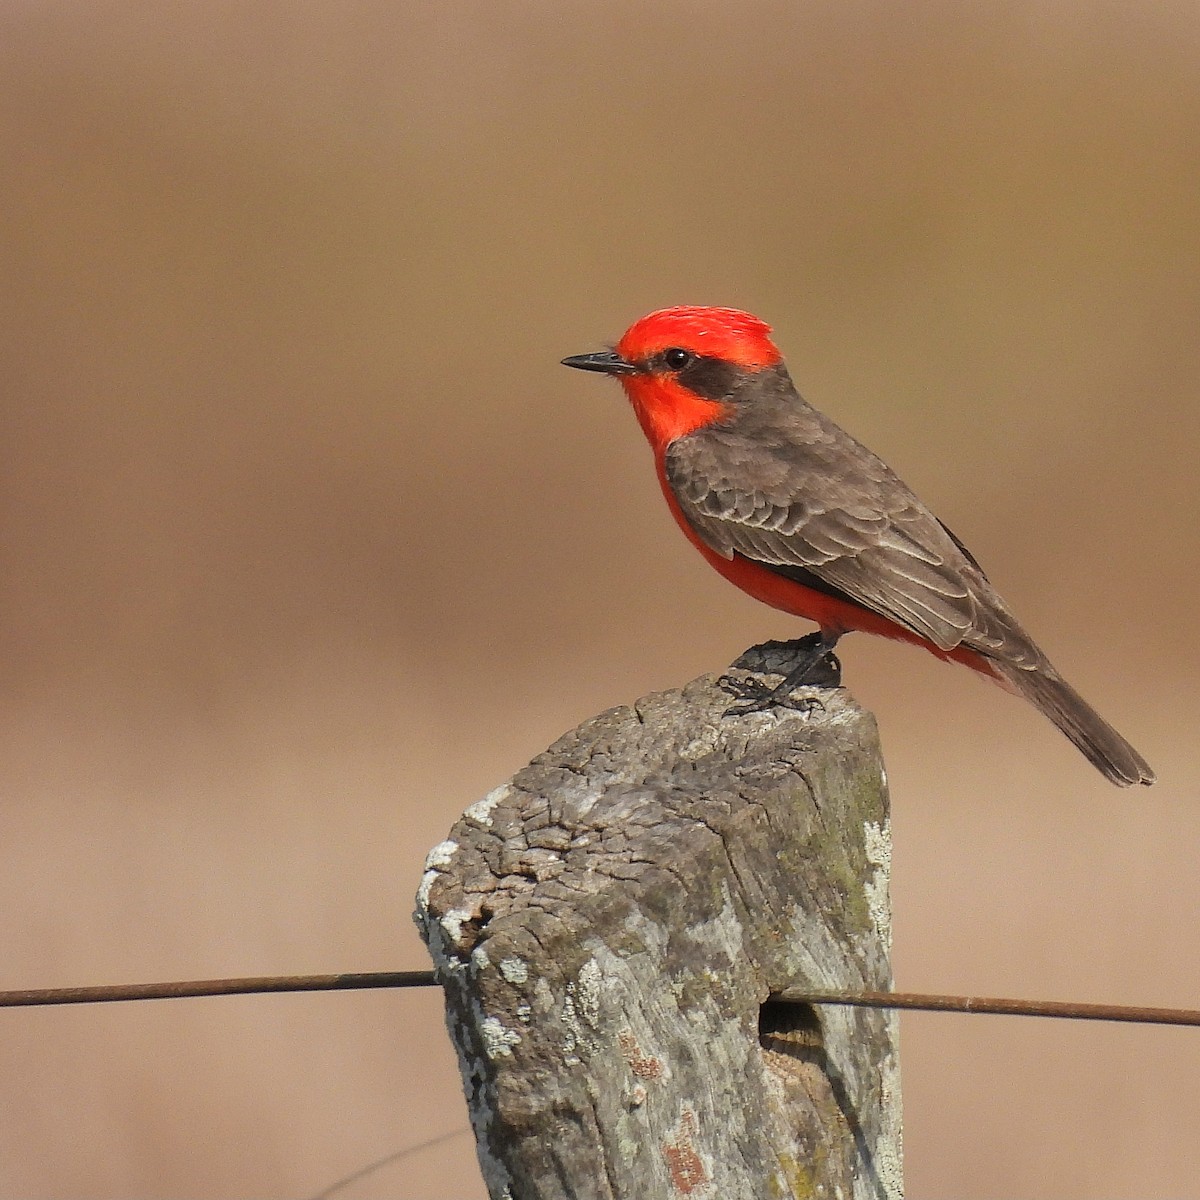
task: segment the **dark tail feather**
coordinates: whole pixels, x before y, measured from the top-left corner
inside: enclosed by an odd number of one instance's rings
[[[1155,783],[1156,776],[1148,764],[1124,738],[1083,700],[1079,694],[1047,665],[1040,669],[1028,670],[993,660],[993,666],[999,674],[1052,721],[1108,779],[1119,786]]]

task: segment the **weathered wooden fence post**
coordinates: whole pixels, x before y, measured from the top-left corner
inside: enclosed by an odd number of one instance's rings
[[[769,997],[785,988],[889,989],[889,803],[873,719],[840,690],[819,693],[824,708],[724,717],[731,700],[712,675],[587,720],[467,812],[429,857],[416,912],[445,994],[448,1027],[458,1051],[480,1162],[493,1200],[805,1200],[810,1197],[892,1200],[901,1196],[901,1130],[896,1016],[879,1010],[771,1003]],[[788,645],[767,643],[734,666],[782,674]]]

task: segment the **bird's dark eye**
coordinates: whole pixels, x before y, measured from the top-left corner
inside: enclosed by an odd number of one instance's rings
[[[671,348],[664,351],[663,359],[666,365],[673,370],[678,370],[686,366],[692,359],[692,354],[687,350],[680,348]]]

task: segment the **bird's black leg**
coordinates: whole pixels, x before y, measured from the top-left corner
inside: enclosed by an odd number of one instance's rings
[[[805,684],[835,688],[840,686],[841,670],[840,663],[834,651],[840,635],[818,632],[801,639],[795,644],[799,652],[794,663],[780,683],[771,686],[755,678],[739,679],[725,674],[719,684],[736,698],[725,714],[731,716],[766,711],[774,707],[788,708],[804,711],[822,707],[821,702],[813,697],[793,698],[791,694],[794,689]]]

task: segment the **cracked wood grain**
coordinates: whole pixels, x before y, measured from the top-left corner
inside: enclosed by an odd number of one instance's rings
[[[712,675],[601,714],[571,731],[464,815],[429,857],[415,914],[444,990],[448,1028],[456,1046],[483,1173],[493,1200],[897,1200],[901,1195],[901,1128],[896,1014],[884,1011],[771,1003],[768,998],[783,988],[890,990],[889,830],[887,793],[874,720],[840,690],[811,691],[824,706],[808,714],[787,710],[725,718],[731,699]],[[766,643],[734,664],[769,677],[786,673],[791,644]]]

